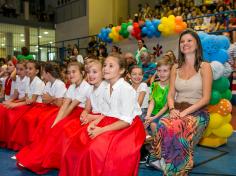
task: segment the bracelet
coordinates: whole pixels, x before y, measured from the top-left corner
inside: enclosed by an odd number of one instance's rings
[[[172,108],[170,108],[169,111],[171,111],[175,109],[174,107]]]

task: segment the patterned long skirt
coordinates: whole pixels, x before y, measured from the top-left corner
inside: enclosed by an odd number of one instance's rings
[[[170,117],[161,118],[158,124],[157,131],[154,143],[154,151],[158,159],[164,160],[164,164],[162,164],[162,168],[165,175],[170,176],[176,175],[182,176],[189,172],[193,167],[193,154],[194,146],[198,143],[202,136],[209,122],[209,115],[207,111],[203,110],[199,110],[192,114],[181,118],[179,117],[172,118]]]

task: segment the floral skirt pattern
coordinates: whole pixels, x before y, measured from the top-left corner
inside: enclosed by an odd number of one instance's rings
[[[193,165],[193,152],[194,146],[198,143],[202,136],[209,122],[209,115],[207,111],[203,110],[199,110],[192,114],[181,118],[177,117],[172,118],[168,116],[168,117],[160,119],[158,124],[157,131],[154,143],[154,152],[158,159],[164,159],[165,163],[162,168],[165,175],[182,175],[186,173],[192,169]]]

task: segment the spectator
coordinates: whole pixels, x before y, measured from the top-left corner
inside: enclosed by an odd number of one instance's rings
[[[79,54],[79,50],[78,46],[74,45],[73,50],[72,48],[72,53],[71,58],[74,58],[76,61],[82,63],[80,64],[84,64],[84,61],[82,55]]]
[[[137,42],[138,46],[138,50],[136,51],[135,56],[137,64],[138,65],[141,67],[142,67],[142,62],[140,56],[142,53],[143,52],[147,52],[147,48],[144,47],[145,43],[144,45],[144,40],[138,40]]]
[[[26,47],[22,47],[21,50],[21,54],[17,56],[17,59],[20,60],[33,60],[34,59],[33,55],[30,54],[28,48]]]

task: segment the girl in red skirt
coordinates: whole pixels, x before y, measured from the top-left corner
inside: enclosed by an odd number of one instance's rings
[[[27,84],[25,92],[26,92],[25,97],[26,98],[21,101],[17,101],[13,103],[12,104],[9,110],[8,108],[6,112],[2,118],[1,122],[3,122],[3,126],[4,130],[3,135],[2,133],[3,139],[1,141],[3,145],[8,146],[8,145],[10,141],[10,137],[15,126],[20,118],[24,114],[30,109],[32,108],[32,104],[36,102],[42,102],[42,98],[41,96],[43,92],[45,86],[44,82],[36,75],[40,72],[40,64],[34,61],[29,61],[27,64],[27,69],[26,71],[29,78],[29,82],[25,84]]]
[[[46,173],[50,168],[59,168],[61,154],[56,151],[61,151],[62,143],[60,139],[63,134],[63,129],[66,124],[73,119],[78,118],[83,110],[85,106],[86,100],[89,96],[91,92],[91,86],[87,82],[83,80],[83,72],[81,64],[75,62],[71,62],[68,66],[68,71],[70,82],[72,83],[65,94],[65,98],[61,107],[58,113],[51,116],[44,120],[38,125],[38,129],[42,129],[42,131],[36,131],[38,137],[29,145],[25,147],[16,155],[17,161],[19,166],[28,168],[34,172],[41,174]],[[47,167],[43,165],[45,159],[47,162]]]
[[[9,145],[8,147],[14,150],[19,150],[23,147],[32,142],[34,137],[34,133],[40,121],[58,112],[60,106],[62,105],[63,101],[64,93],[65,95],[66,89],[65,85],[60,79],[60,72],[59,68],[57,64],[49,63],[48,63],[42,66],[42,75],[43,79],[47,82],[43,92],[43,96],[42,97],[43,103],[35,103],[32,108],[21,117],[18,121],[14,130],[13,130]]]
[[[82,128],[73,139],[65,152],[62,162],[61,169],[59,175],[62,176],[86,176],[90,175],[97,176],[108,176],[112,175],[119,176],[126,175],[124,176],[138,175],[138,170],[140,155],[140,150],[145,138],[145,133],[143,125],[138,115],[141,115],[141,110],[137,102],[135,90],[121,77],[125,71],[125,62],[124,58],[117,54],[114,54],[107,57],[105,61],[103,71],[104,77],[108,84],[103,91],[102,101],[101,106],[104,116],[93,121],[86,128]]]

